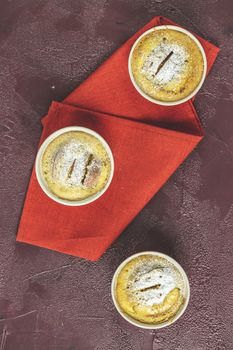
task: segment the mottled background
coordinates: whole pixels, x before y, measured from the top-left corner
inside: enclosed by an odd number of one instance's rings
[[[0,188],[1,192],[0,213],[0,350],[210,350],[231,350],[233,341],[233,275],[232,242],[233,220],[233,118],[232,114],[233,100],[232,84],[233,80],[233,24],[232,20],[233,4],[231,0],[108,0],[0,0]],[[121,236],[96,264],[47,250],[14,242],[41,130],[40,119],[46,112],[52,100],[61,100],[88,76],[105,59],[128,38],[155,15],[164,15],[220,46],[221,52],[213,69],[197,98],[195,104],[206,133],[204,140]],[[192,293],[189,308],[183,317],[172,327],[154,332],[140,330],[126,323],[116,312],[111,302],[110,285],[112,274],[120,262],[130,254],[147,249],[154,249],[170,254],[182,264],[190,277]]]

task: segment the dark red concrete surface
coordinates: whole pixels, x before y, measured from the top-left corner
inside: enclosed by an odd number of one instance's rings
[[[233,49],[233,4],[231,0],[150,0],[99,0],[93,1],[72,0],[0,0],[0,188],[1,192],[0,213],[0,350],[188,350],[233,350],[233,259],[232,255],[233,211],[233,69],[232,65]],[[138,29],[156,15],[164,15],[203,36],[221,47],[221,53],[212,71],[197,98],[195,104],[206,132],[205,139],[102,258],[99,262],[93,263],[36,247],[15,243],[15,237],[41,130],[40,119],[46,112],[52,100],[61,100],[88,76],[97,66]],[[154,332],[140,330],[126,323],[117,313],[112,304],[110,294],[110,283],[114,270],[122,260],[133,253],[148,249],[152,249],[168,253],[181,263],[189,275],[191,284],[191,300],[187,312],[174,326]]]

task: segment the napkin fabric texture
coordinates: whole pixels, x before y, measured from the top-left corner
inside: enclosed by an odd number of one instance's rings
[[[163,17],[156,17],[133,36],[108,59],[85,81],[77,88],[61,103],[53,102],[46,117],[42,121],[44,127],[40,144],[53,132],[64,127],[74,125],[87,127],[99,133],[109,144],[113,153],[115,164],[114,176],[110,186],[103,196],[88,205],[77,207],[68,207],[55,202],[46,196],[38,184],[34,168],[30,181],[16,240],[91,260],[97,260],[126,227],[130,222],[161,187],[201,140],[203,134],[197,114],[191,101],[175,106],[170,107],[157,105],[143,98],[136,90],[130,80],[128,72],[128,58],[130,50],[135,40],[145,31],[155,26],[174,23]],[[216,58],[219,49],[205,40],[197,36],[203,46],[206,53],[208,65],[208,73]]]

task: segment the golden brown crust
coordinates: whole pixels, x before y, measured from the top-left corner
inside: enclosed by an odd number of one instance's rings
[[[172,29],[162,29],[160,30],[156,30],[148,34],[142,38],[133,51],[131,65],[133,77],[140,88],[145,94],[157,100],[168,102],[178,101],[190,95],[199,84],[202,78],[204,69],[204,63],[201,51],[195,42],[186,34]],[[176,45],[184,49],[187,56],[184,63],[182,70],[179,75],[179,79],[172,79],[168,82],[162,83],[158,81],[154,81],[148,80],[148,76],[143,71],[143,67],[148,57],[152,53],[154,49],[158,48],[161,45]],[[164,72],[168,67],[168,61],[159,68]],[[169,57],[170,61],[173,57]]]
[[[110,175],[111,168],[111,164],[106,150],[102,143],[95,137],[87,133],[79,131],[71,131],[60,135],[51,142],[47,147],[42,157],[42,174],[50,190],[60,198],[70,200],[81,200],[90,197],[104,188]]]
[[[124,312],[131,317],[141,322],[149,324],[159,324],[169,320],[172,320],[185,302],[184,291],[184,282],[178,270],[163,258],[158,258],[154,256],[142,255],[132,260],[123,267],[118,276],[116,284],[116,298],[119,305],[123,312]],[[153,267],[160,267],[173,269],[175,280],[176,278],[176,285],[165,297],[161,303],[148,305],[135,298],[135,291],[131,289],[132,281],[135,280],[136,273],[140,270],[143,265],[145,268],[147,263],[149,271]]]

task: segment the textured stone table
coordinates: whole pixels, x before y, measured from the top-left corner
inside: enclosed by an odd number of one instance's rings
[[[0,191],[1,195],[0,212],[0,350],[201,350],[231,350],[233,341],[233,274],[232,243],[233,221],[233,89],[233,69],[232,65],[233,49],[233,29],[232,16],[233,4],[231,0],[169,0],[109,0],[84,1],[80,0],[0,0]],[[220,46],[222,50],[212,71],[197,98],[195,104],[206,133],[204,140],[121,236],[96,264],[47,250],[23,244],[16,244],[15,237],[41,130],[40,118],[45,114],[52,100],[61,100],[88,76],[106,58],[129,37],[155,15],[164,15]],[[186,313],[177,323],[169,328],[154,332],[140,330],[126,323],[116,312],[111,302],[110,285],[112,274],[119,263],[130,254],[147,249],[157,250],[170,254],[182,264],[190,277],[192,293],[190,304]]]

